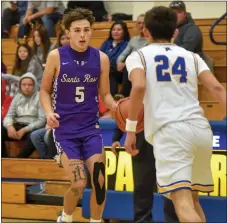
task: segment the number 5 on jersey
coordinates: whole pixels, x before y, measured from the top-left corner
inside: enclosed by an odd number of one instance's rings
[[[180,75],[180,83],[187,83],[187,73],[185,63],[185,59],[182,57],[178,57],[172,67],[172,70],[170,67],[169,63],[169,59],[167,56],[163,55],[157,55],[155,58],[155,62],[160,64],[156,65],[157,81],[162,82],[162,81],[166,82],[171,81],[171,75]],[[172,72],[170,74],[169,69],[170,68]]]
[[[75,101],[78,103],[80,103],[84,101],[84,92],[85,88],[83,86],[81,87],[76,87],[76,94]]]

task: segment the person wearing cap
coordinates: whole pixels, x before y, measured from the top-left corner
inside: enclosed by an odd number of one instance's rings
[[[214,63],[213,59],[204,53],[202,49],[203,47],[203,37],[201,31],[198,26],[194,23],[193,18],[192,18],[190,13],[187,12],[185,3],[182,1],[172,1],[169,6],[172,10],[176,12],[178,18],[177,22],[178,26],[177,27],[179,32],[178,36],[173,40],[175,44],[195,53],[196,53],[205,61],[209,68],[213,73],[214,69]]]
[[[175,44],[195,53],[201,54],[202,52],[203,41],[202,34],[200,30],[196,25],[193,20],[190,14],[191,13],[187,13],[185,3],[182,1],[174,1],[170,3],[169,7],[175,12],[176,12],[178,20],[177,21],[177,27],[179,31],[179,32],[178,36],[173,40]]]

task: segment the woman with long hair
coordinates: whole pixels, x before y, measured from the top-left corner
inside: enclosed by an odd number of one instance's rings
[[[63,29],[60,29],[60,31],[57,37],[57,39],[55,43],[53,44],[50,51],[65,45],[69,45],[69,37],[68,37]]]
[[[122,82],[123,73],[122,72],[118,72],[117,69],[116,61],[118,57],[124,50],[127,46],[130,39],[130,37],[128,29],[126,24],[122,21],[117,21],[112,24],[109,34],[109,36],[104,42],[100,48],[102,52],[106,53],[109,58],[110,62],[110,88],[112,96],[113,96],[118,93],[118,84],[121,84]]]
[[[47,57],[50,50],[51,44],[51,42],[48,36],[48,33],[46,28],[42,26],[38,26],[40,27],[34,29],[33,32],[33,42],[34,40],[33,49],[33,53],[37,56],[40,61],[41,64],[45,64],[46,62]]]

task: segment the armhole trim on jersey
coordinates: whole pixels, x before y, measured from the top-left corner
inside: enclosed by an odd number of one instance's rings
[[[139,49],[138,51],[137,51],[139,55],[144,68],[145,74],[146,76],[146,69],[147,71],[146,67],[147,69],[146,64],[145,58],[143,54]]]
[[[193,53],[192,53],[194,60],[195,68],[197,76],[199,76],[198,65],[198,60],[195,54]]]

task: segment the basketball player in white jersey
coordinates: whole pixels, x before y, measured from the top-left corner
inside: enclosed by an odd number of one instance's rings
[[[226,91],[209,70],[206,64],[198,55],[172,44],[171,40],[177,33],[176,27],[177,15],[168,8],[164,7],[156,7],[148,11],[145,16],[145,35],[150,38],[151,44],[132,54],[126,59],[126,64],[132,85],[129,107],[128,118],[126,124],[127,137],[125,143],[125,150],[133,156],[139,152],[135,146],[137,118],[142,105],[144,103],[145,115],[145,139],[154,146],[154,153],[156,161],[157,179],[159,192],[172,199],[177,214],[180,222],[206,222],[204,213],[199,203],[198,196],[199,192],[209,192],[213,191],[213,183],[210,163],[212,152],[212,141],[213,135],[208,121],[204,116],[203,109],[200,107],[198,99],[198,81],[205,86],[214,96],[226,112]]]

